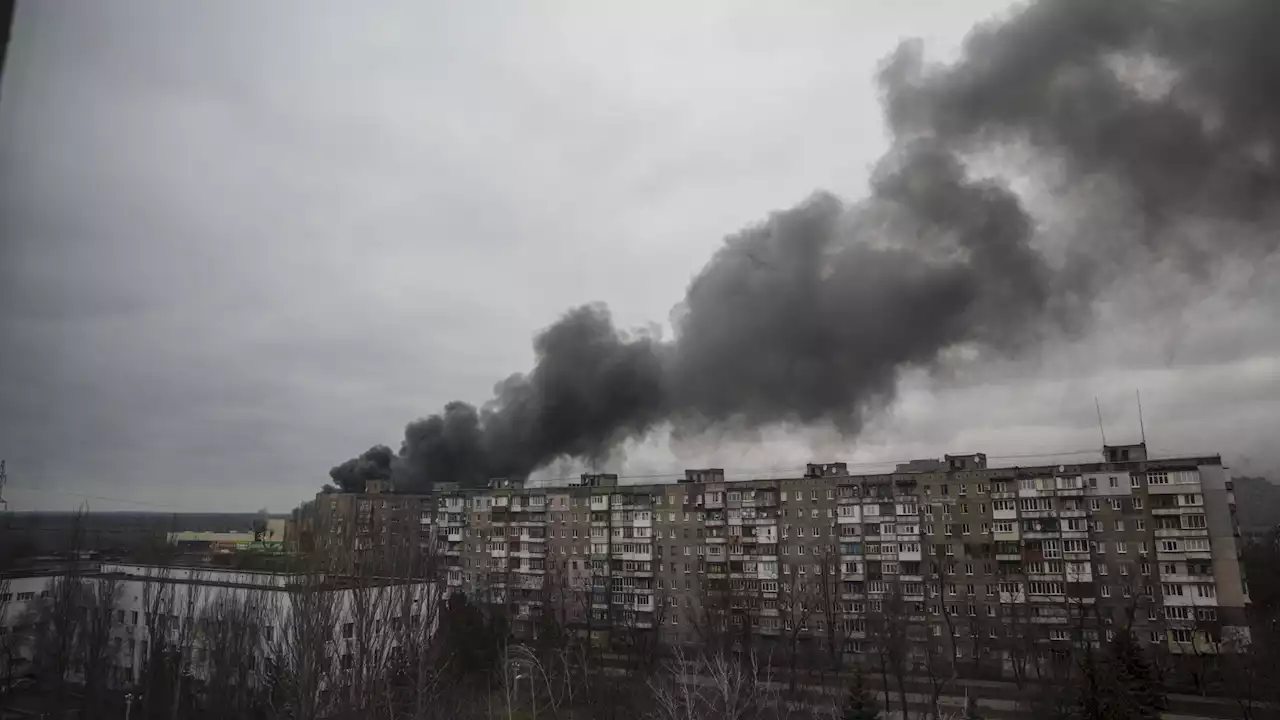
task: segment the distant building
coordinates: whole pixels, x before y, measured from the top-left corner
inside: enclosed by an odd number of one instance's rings
[[[191,531],[171,532],[167,534],[167,542],[182,551],[197,552],[226,553],[255,548],[265,548],[284,549],[288,521],[284,518],[267,518],[260,530],[238,531]]]

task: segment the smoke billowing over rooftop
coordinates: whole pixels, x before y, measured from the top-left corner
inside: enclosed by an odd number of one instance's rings
[[[401,487],[423,487],[437,481],[480,482],[491,476],[523,476],[561,457],[599,459],[618,443],[669,423],[677,433],[693,433],[725,422],[747,427],[828,421],[850,436],[893,398],[900,371],[935,366],[944,352],[959,345],[1014,357],[1050,337],[1085,326],[1093,298],[1138,258],[1167,257],[1193,277],[1217,257],[1267,255],[1278,243],[1280,88],[1280,6],[1270,0],[1172,1],[1041,0],[1007,19],[975,29],[956,64],[931,66],[916,43],[906,43],[884,64],[880,75],[893,145],[872,176],[868,197],[851,204],[823,192],[732,235],[693,280],[672,314],[673,338],[617,328],[604,304],[575,307],[536,337],[534,369],[498,382],[492,398],[477,406],[453,401],[437,414],[409,423],[398,455],[381,446],[333,469],[332,478],[346,488],[394,474]],[[1054,186],[1089,186],[1088,204],[1069,209],[1070,229],[1040,223],[1001,179],[979,176],[972,162],[1009,147],[1035,158]]]

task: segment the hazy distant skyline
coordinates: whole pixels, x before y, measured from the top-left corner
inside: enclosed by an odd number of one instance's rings
[[[188,510],[285,511],[318,490],[331,466],[377,442],[398,446],[405,423],[455,398],[482,402],[496,380],[530,365],[529,338],[574,304],[605,300],[622,327],[664,322],[688,282],[729,234],[822,188],[852,200],[864,195],[868,167],[887,146],[872,73],[902,36],[919,35],[945,55],[973,24],[1007,5],[988,1],[920,15],[918,7],[873,2],[741,3],[649,4],[609,12],[591,3],[341,4],[20,3],[6,65],[0,114],[0,456],[8,459],[13,509],[66,508],[83,494]],[[1279,289],[1274,256],[1256,267],[1231,266],[1203,286],[1192,288],[1158,269],[1108,300],[1088,337],[1009,365],[958,363],[948,377],[906,376],[900,399],[855,445],[821,431],[783,434],[757,447],[705,441],[671,448],[662,438],[627,449],[626,471],[640,475],[699,463],[759,471],[796,466],[806,460],[892,461],[964,450],[1006,455],[1091,448],[1100,444],[1092,397],[1100,396],[1111,442],[1137,441],[1134,389],[1142,389],[1148,438],[1156,452],[1221,453],[1238,473],[1280,468],[1271,437],[1280,417],[1280,330],[1274,321]],[[94,499],[95,510],[133,507]]]

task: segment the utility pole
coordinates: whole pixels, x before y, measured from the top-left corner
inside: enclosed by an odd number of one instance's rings
[[[0,84],[3,80],[3,70],[16,10],[16,0],[0,0]]]

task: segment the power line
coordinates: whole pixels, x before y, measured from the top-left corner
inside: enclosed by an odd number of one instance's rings
[[[107,502],[113,502],[139,506],[151,507],[186,512],[177,506],[123,498],[89,494],[51,488],[38,488],[8,483],[8,487],[21,489],[29,492],[62,495]]]

